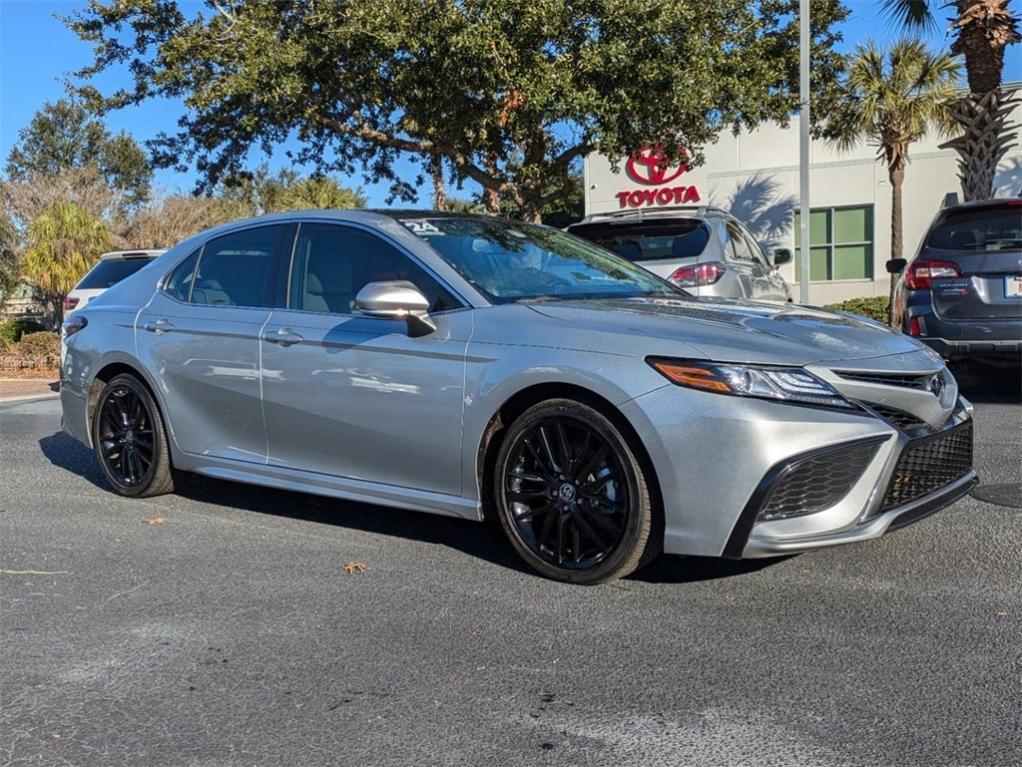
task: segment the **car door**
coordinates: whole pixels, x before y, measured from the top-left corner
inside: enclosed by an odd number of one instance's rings
[[[466,347],[472,332],[472,310],[396,245],[359,226],[317,222],[300,223],[292,255],[286,308],[274,311],[263,333],[262,352],[263,392],[270,464],[341,477],[459,495],[461,491],[461,426]],[[409,337],[406,322],[362,316],[355,306],[355,296],[369,281],[408,280],[429,298],[436,331],[420,337]]]
[[[136,319],[136,335],[140,357],[156,379],[174,438],[181,449],[197,455],[262,463],[266,456],[266,435],[261,411],[259,355],[261,329],[268,320],[276,286],[277,251],[286,241],[286,225],[252,227],[212,239],[182,262]]]

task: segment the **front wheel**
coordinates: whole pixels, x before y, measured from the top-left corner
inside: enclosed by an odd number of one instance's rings
[[[625,437],[604,414],[580,402],[563,399],[546,401],[530,408],[512,424],[501,445],[496,462],[494,494],[501,523],[516,550],[536,571],[555,580],[591,585],[628,575],[658,551],[658,542],[651,539],[655,511],[645,470]]]
[[[149,391],[139,379],[129,374],[122,374],[111,379],[101,391],[93,417],[92,431],[93,443],[104,476],[117,494],[130,497],[148,497],[172,492],[174,488],[173,475],[165,428],[155,401]]]

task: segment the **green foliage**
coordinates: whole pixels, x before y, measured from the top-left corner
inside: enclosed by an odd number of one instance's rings
[[[55,333],[44,331],[38,331],[24,334],[17,346],[17,351],[24,356],[58,356],[60,352],[60,339]]]
[[[8,155],[6,173],[11,180],[25,182],[34,176],[55,177],[75,168],[96,168],[107,185],[123,193],[126,204],[130,206],[143,202],[148,196],[152,173],[144,150],[126,133],[112,134],[96,116],[92,115],[79,103],[61,99],[54,103],[47,102],[26,127],[19,132],[18,141]]]
[[[15,344],[20,341],[23,335],[38,331],[45,330],[44,326],[35,320],[27,319],[0,321],[0,337],[11,345]]]
[[[825,133],[846,150],[862,140],[875,140],[888,166],[903,165],[907,158],[908,146],[931,131],[947,136],[954,128],[951,106],[957,95],[959,65],[950,55],[930,53],[922,41],[902,38],[884,50],[871,41],[856,49],[849,63],[848,73],[843,85],[843,101],[829,119]]]
[[[10,353],[13,349],[13,343],[8,340],[7,338],[0,334],[0,354],[5,354]]]
[[[291,210],[334,209],[349,209],[366,207],[367,201],[361,190],[344,187],[334,178],[322,176],[303,178],[294,169],[283,169],[272,175],[264,165],[253,172],[240,172],[228,178],[218,188],[218,195],[227,210],[238,213],[235,217],[256,215]]]
[[[341,186],[336,180],[326,177],[315,177],[298,181],[283,190],[275,210],[345,209],[364,208],[368,202],[360,190],[354,190]]]
[[[199,166],[205,191],[241,170],[252,148],[267,148],[294,134],[303,142],[294,159],[323,173],[349,174],[360,164],[374,181],[390,181],[393,196],[411,200],[415,187],[397,176],[395,159],[411,155],[427,172],[441,164],[513,204],[524,218],[535,218],[546,205],[572,191],[572,174],[584,155],[598,148],[617,160],[643,145],[658,144],[675,160],[682,146],[698,151],[724,130],[752,126],[769,119],[785,123],[797,104],[798,0],[595,0],[581,4],[572,0],[463,0],[356,0],[309,3],[209,0],[203,13],[184,12],[174,0],[124,0],[93,4],[67,21],[72,29],[95,48],[95,62],[78,73],[79,93],[97,108],[119,108],[159,96],[183,100],[187,108],[177,131],[150,144],[158,167]],[[832,28],[848,14],[838,0],[813,2],[813,59],[817,114],[826,114],[842,58],[832,47],[841,38]],[[112,68],[128,68],[132,87],[104,94],[92,80]]]
[[[93,216],[82,206],[72,202],[61,202],[48,208],[31,223],[28,233],[28,248],[22,262],[22,273],[34,282],[43,292],[59,317],[59,306],[63,299],[98,259],[101,254],[110,247],[110,233],[105,222]]]
[[[889,297],[885,296],[875,296],[850,299],[840,303],[826,305],[825,309],[844,311],[867,317],[885,324],[888,322]]]

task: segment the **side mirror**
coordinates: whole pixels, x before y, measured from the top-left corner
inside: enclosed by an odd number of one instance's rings
[[[793,258],[791,251],[785,247],[780,249],[775,249],[773,255],[773,265],[776,266],[791,262]]]
[[[897,259],[891,259],[887,261],[885,265],[886,271],[890,274],[900,274],[905,268],[907,264],[907,260],[903,258],[899,258]]]
[[[426,335],[436,330],[436,325],[428,315],[429,301],[412,283],[405,281],[382,281],[368,283],[358,293],[355,300],[356,306],[365,316],[386,319],[402,319],[406,321],[409,336],[416,337]]]

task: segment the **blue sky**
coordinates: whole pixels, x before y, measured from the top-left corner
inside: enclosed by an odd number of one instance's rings
[[[52,1],[48,0],[0,0],[0,159],[5,159],[18,134],[45,100],[57,100],[64,94],[64,75],[90,62],[90,48],[70,32],[55,16],[66,14],[85,5],[85,0]],[[126,130],[141,142],[156,135],[160,130],[173,130],[182,108],[180,104],[169,102],[151,102],[111,114],[107,122],[114,131]],[[871,35],[882,42],[896,36],[879,9],[879,3],[869,0],[845,0],[852,15],[842,28],[845,38],[844,48],[851,48]],[[156,184],[166,191],[191,191],[195,178],[193,174],[163,170],[157,172]],[[372,206],[384,206],[387,194],[387,185],[370,185],[357,174],[345,182],[365,189]],[[1022,45],[1008,50],[1005,69],[1005,80],[1022,80]],[[933,47],[946,47],[945,31],[940,27],[926,36]],[[283,167],[288,162],[281,151],[268,159],[271,168]],[[413,164],[405,163],[401,170],[408,179],[415,175]],[[117,85],[121,76],[115,75],[101,80],[100,85]],[[428,194],[420,194],[420,204],[428,204]],[[948,12],[938,9],[938,17],[942,19]],[[260,156],[253,156],[253,164],[259,164]]]

